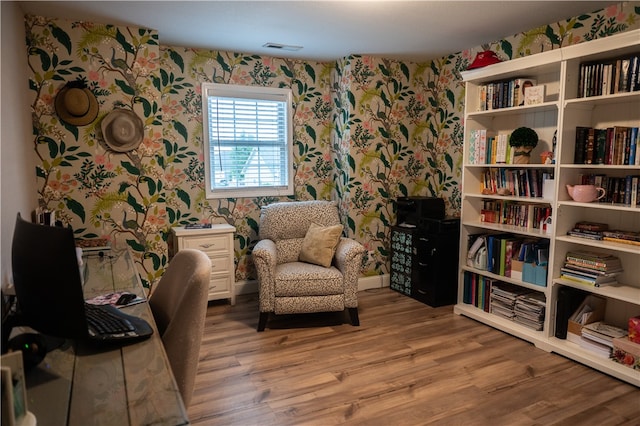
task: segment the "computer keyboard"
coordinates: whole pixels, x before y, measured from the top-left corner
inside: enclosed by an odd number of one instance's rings
[[[85,312],[90,331],[98,335],[118,334],[130,332],[136,329],[128,319],[121,317],[116,314],[111,312],[103,307],[85,303]]]

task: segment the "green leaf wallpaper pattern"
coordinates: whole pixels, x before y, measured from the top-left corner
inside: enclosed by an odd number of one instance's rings
[[[399,196],[443,196],[448,216],[459,214],[463,133],[464,87],[460,75],[479,51],[491,48],[504,60],[586,41],[639,27],[637,3],[620,3],[600,11],[553,23],[423,64],[356,55],[324,63],[184,47],[160,46],[155,30],[27,16],[25,20],[34,134],[33,147],[37,156],[36,173],[40,206],[58,211],[61,222],[72,225],[79,237],[106,237],[133,250],[143,283],[149,287],[161,276],[168,260],[167,236],[171,227],[196,222],[226,222],[238,228],[235,238],[236,280],[249,280],[255,277],[250,255],[257,238],[260,206],[281,199],[270,197],[212,200],[204,198],[203,131],[200,83],[206,82],[291,88],[294,96],[294,149],[295,199],[336,199],[348,235],[360,241],[367,249],[362,271],[364,276],[389,273],[390,228],[395,222],[394,199]],[[59,120],[52,105],[59,90],[67,81],[81,81],[95,94],[100,106],[98,118],[87,126],[74,127]],[[115,154],[103,143],[100,121],[114,108],[131,108],[144,122],[144,139],[138,150]]]

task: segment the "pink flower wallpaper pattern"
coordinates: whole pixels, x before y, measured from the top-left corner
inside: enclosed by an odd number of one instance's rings
[[[601,10],[547,25],[425,63],[413,63],[355,54],[332,62],[323,63],[227,52],[159,45],[159,36],[155,30],[27,16],[25,22],[27,35],[28,83],[32,93],[33,148],[38,158],[35,167],[40,207],[56,211],[60,222],[71,225],[79,238],[106,238],[133,251],[143,283],[149,288],[161,276],[168,261],[168,237],[171,227],[194,222],[229,223],[237,228],[235,239],[236,280],[255,279],[250,250],[256,242],[260,207],[279,199],[267,198],[208,200],[204,198],[203,132],[200,83],[206,82],[291,88],[294,96],[294,151],[295,199],[337,199],[347,234],[361,242],[368,249],[362,275],[388,274],[389,229],[395,222],[394,200],[400,196],[435,196],[445,198],[447,215],[459,215],[461,166],[464,125],[464,86],[460,76],[478,52],[491,48],[503,61],[638,28],[639,3],[626,1]],[[144,138],[138,149],[121,154],[107,148],[99,123],[116,107],[134,111],[144,123]],[[59,119],[53,106],[58,92],[69,81],[83,83],[95,96],[100,107],[97,119],[85,126],[70,126]]]

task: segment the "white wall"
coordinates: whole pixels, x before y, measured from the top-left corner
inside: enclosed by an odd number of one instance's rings
[[[35,167],[36,162],[33,147],[33,137],[30,116],[30,104],[34,96],[28,89],[25,33],[23,12],[17,3],[2,1],[0,5],[1,24],[0,39],[0,129],[0,213],[1,269],[0,279],[3,287],[11,281],[11,243],[16,215],[19,211],[23,217],[31,218],[31,213],[37,206]]]

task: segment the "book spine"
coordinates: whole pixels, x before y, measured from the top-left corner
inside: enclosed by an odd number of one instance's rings
[[[640,246],[640,241],[637,241],[619,238],[609,237],[603,237],[602,239],[605,241],[627,244],[633,245]]]
[[[620,75],[620,79],[618,91],[621,92],[629,92],[629,79],[630,75],[629,71],[630,63],[630,58],[626,58],[621,60]]]
[[[594,158],[595,156],[594,163],[597,164],[605,164],[605,158],[607,130],[605,129],[594,129],[595,135]]]
[[[597,235],[584,232],[583,232],[579,230],[569,230],[571,231],[567,231],[567,235],[583,238],[595,240],[602,240],[603,236],[601,235]]]
[[[588,134],[588,127],[576,127],[575,149],[574,152],[574,164],[583,164],[585,160],[585,153]]]
[[[638,165],[638,152],[637,147],[638,131],[638,127],[632,127],[630,134],[630,149],[629,160],[628,165]]]

